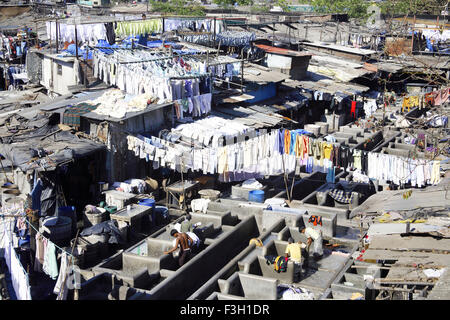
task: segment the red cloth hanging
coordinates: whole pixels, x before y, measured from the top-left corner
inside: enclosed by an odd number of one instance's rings
[[[354,117],[352,118],[356,118],[356,101],[352,101],[351,104],[351,110],[350,115]]]

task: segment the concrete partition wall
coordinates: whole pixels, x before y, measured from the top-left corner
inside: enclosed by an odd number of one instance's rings
[[[264,232],[262,225],[262,216],[263,210],[267,209],[267,205],[261,203],[251,202],[243,200],[225,199],[221,198],[213,202],[210,202],[208,206],[208,210],[217,211],[231,211],[231,216],[237,216],[239,220],[243,220],[253,215],[255,218],[260,232]]]
[[[187,300],[202,300],[207,299],[210,295],[219,290],[218,283],[219,280],[229,278],[235,272],[239,270],[239,266],[240,262],[243,266],[243,269],[246,269],[246,263],[252,263],[253,259],[251,256],[257,251],[262,248],[256,246],[253,244],[248,246],[241,251],[237,256],[232,259],[220,270],[212,277],[201,287],[190,296]],[[285,223],[284,219],[279,218],[268,230],[261,234],[257,237],[264,243],[270,241],[273,232],[278,232],[285,227]]]
[[[262,255],[258,256],[258,260],[263,277],[266,277],[280,280],[280,282],[285,283],[293,283],[294,277],[294,264],[290,259],[288,262],[287,271],[278,273],[274,269],[273,264],[267,264],[265,257],[266,255],[281,256],[285,257],[285,249],[287,245],[287,242],[275,240],[271,240],[268,244],[263,247]]]
[[[306,214],[305,210],[289,208],[281,208],[283,209],[264,210],[262,216],[262,225],[264,229],[272,225],[276,221],[280,218],[284,219],[286,223],[286,226],[290,226],[294,227],[299,226],[303,224],[303,220],[302,216]]]
[[[233,230],[224,235],[222,239],[214,243],[189,261],[174,274],[151,290],[149,299],[185,299],[212,277],[234,257],[246,247],[247,247],[250,239],[259,236],[257,225],[254,217],[249,217],[235,226]]]
[[[309,215],[321,215],[331,218],[334,214],[336,218],[336,222],[343,221],[348,220],[349,210],[345,208],[340,208],[324,206],[309,204],[300,202],[295,200],[291,202],[291,207],[299,209],[306,210]]]
[[[262,300],[277,300],[277,286],[279,281],[277,279],[265,278],[260,276],[242,273],[238,272],[239,278],[245,298],[249,299]]]
[[[224,220],[226,220],[228,216],[224,215],[205,214],[201,213],[190,213],[191,217],[192,217],[191,222],[193,224],[200,222],[202,223],[202,227],[210,223],[213,223],[214,227],[217,228],[223,225]],[[228,214],[231,215],[231,213]]]
[[[240,297],[244,297],[245,299],[260,300],[277,300],[277,286],[279,281],[277,279],[267,278],[261,276],[243,273],[241,272],[235,272],[228,280],[219,280],[220,293]]]

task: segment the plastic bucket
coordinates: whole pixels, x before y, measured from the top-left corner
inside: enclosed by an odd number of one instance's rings
[[[253,191],[249,191],[249,195],[248,200],[254,202],[263,203],[264,201],[264,191],[260,190],[251,190]]]
[[[106,206],[105,209],[109,214],[111,214],[117,211],[117,206]]]

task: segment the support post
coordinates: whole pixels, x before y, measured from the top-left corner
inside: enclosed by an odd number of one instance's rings
[[[75,43],[76,55],[76,59],[78,59],[78,41],[77,28],[76,24],[74,25],[75,29]]]
[[[242,60],[241,65],[241,92],[243,95],[244,91],[244,85],[243,87],[244,79],[244,63],[245,61],[243,55],[243,48],[241,51],[241,56]]]
[[[216,17],[214,17],[214,34],[213,36],[214,46],[215,48],[216,40]]]
[[[56,18],[55,22],[56,32],[56,37],[55,41],[56,45],[56,53],[60,52],[58,51],[59,43],[59,33],[58,22]]]

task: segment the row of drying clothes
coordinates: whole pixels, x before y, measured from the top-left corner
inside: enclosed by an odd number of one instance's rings
[[[204,174],[219,174],[222,181],[226,182],[247,180],[247,179],[293,172],[300,166],[305,166],[306,172],[320,171],[327,174],[327,181],[334,182],[335,167],[345,170],[355,170],[372,178],[388,180],[398,184],[404,184],[409,182],[420,187],[426,184],[434,184],[439,182],[439,161],[420,163],[416,160],[390,155],[379,156],[375,153],[350,148],[312,138],[304,134],[305,130],[299,129],[295,130],[277,129],[238,143],[228,145],[195,149],[154,137],[149,138],[131,136],[127,136],[128,149],[141,158],[153,162],[153,167],[168,166],[173,170],[184,171],[190,169],[194,171],[200,171]],[[380,166],[383,166],[382,176],[378,175]]]
[[[175,115],[177,119],[183,119],[188,116],[193,117],[199,117],[204,115],[210,113],[211,109],[212,95],[211,93],[203,94],[185,98],[174,100]]]
[[[68,288],[67,284],[74,278],[70,276],[74,272],[73,265],[69,263],[69,255],[64,251],[61,252],[60,261],[59,265],[57,256],[58,252],[57,248],[54,243],[44,236],[38,231],[35,236],[36,242],[36,250],[34,260],[34,271],[47,274],[53,280],[57,280],[52,292],[57,295],[57,300],[67,299]],[[12,230],[4,230],[2,236],[3,242],[1,247],[5,249],[5,255],[11,274],[13,286],[18,300],[31,300],[30,288],[27,273],[23,269],[23,267],[15,252],[14,246],[14,241],[12,241]],[[26,216],[22,216],[15,219],[13,228],[19,230],[19,239],[18,246],[23,235],[23,231],[28,233],[30,223],[28,221]]]
[[[383,42],[384,38],[385,37],[379,36],[375,37],[371,35],[351,34],[350,35],[348,39],[348,43],[344,43],[346,42],[345,38],[341,40],[341,44],[346,45],[350,44],[351,45],[356,48],[359,48],[368,46],[374,44],[376,48],[377,47]]]
[[[5,60],[12,60],[26,55],[28,49],[27,42],[17,38],[18,37],[5,36],[0,33],[0,59]]]
[[[442,41],[442,42],[446,41],[450,39],[450,30],[446,30],[428,29],[424,29],[420,30],[422,35],[428,40],[437,41]]]
[[[300,129],[295,131],[283,130],[275,130],[236,144],[218,147],[209,147],[201,149],[192,149],[180,144],[175,144],[168,141],[152,137],[151,138],[128,136],[128,150],[134,151],[135,155],[152,162],[155,169],[161,166],[166,166],[178,171],[185,171],[189,169],[193,171],[201,171],[205,174],[219,174],[222,181],[226,182],[246,180],[252,178],[258,178],[265,175],[277,175],[285,172],[293,172],[297,166],[305,165],[308,172],[320,171],[334,177],[334,163],[338,159],[327,152],[332,145],[325,142],[316,141],[304,135],[299,135],[304,131]],[[295,139],[291,146],[290,139]],[[305,151],[309,149],[311,154]],[[214,137],[210,137],[213,142]]]
[[[63,250],[61,250],[61,254],[59,266],[58,265],[57,257],[58,251],[55,244],[38,232],[36,235],[36,249],[34,267],[34,271],[47,274],[52,280],[56,280],[56,284],[52,292],[57,295],[57,300],[66,300],[68,291],[68,282],[72,279],[71,275],[74,271],[73,266],[69,261],[69,255]]]
[[[351,96],[345,93],[337,92],[333,94],[319,90],[313,90],[303,89],[303,94],[306,94],[313,101],[330,101],[330,104],[328,108],[331,112],[340,113],[348,112],[351,117],[356,118],[362,115],[362,111],[364,111],[364,115],[369,118],[380,106],[380,93],[376,91],[371,91],[361,96],[359,92]]]
[[[123,91],[134,95],[147,94],[157,98],[157,103],[164,103],[186,98],[191,98],[195,96],[211,93],[211,89],[210,78],[206,72],[206,65],[203,61],[192,58],[174,58],[138,63],[122,64],[117,62],[115,58],[96,51],[93,60],[94,76],[102,80],[109,85],[114,85]],[[184,77],[187,79],[175,79],[179,77]]]
[[[211,19],[197,19],[175,18],[164,18],[164,31],[169,31],[187,29],[194,31],[211,31],[214,27],[214,21]],[[216,21],[216,28],[221,26],[221,21]]]
[[[410,108],[419,107],[420,110],[424,107],[441,106],[449,101],[450,91],[450,87],[442,89],[433,91],[428,93],[416,95],[412,95],[404,97],[402,101],[402,113],[406,108],[408,112],[412,109]]]
[[[7,226],[5,230],[5,225],[10,223],[6,220],[2,219],[2,221],[0,224],[0,230],[3,230],[0,234],[0,247],[2,250],[2,256],[5,260],[11,278],[11,282],[14,290],[15,296],[18,300],[31,300],[31,290],[27,273],[24,268],[15,250],[11,231]],[[0,299],[3,294],[3,292],[0,296]]]
[[[162,31],[163,24],[162,23],[162,19],[147,19],[149,20],[131,21],[123,21],[117,22],[117,26],[114,32],[119,36],[123,36],[134,35],[147,34],[158,33]]]
[[[46,28],[48,37],[52,40],[56,40],[58,34],[59,41],[66,41],[70,42],[75,40],[75,29],[79,40],[85,42],[96,41],[100,39],[107,40],[111,44],[114,44],[116,35],[120,37],[134,35],[159,33],[163,31],[163,18],[155,18],[151,19],[134,21],[123,21],[104,23],[82,24],[77,25],[51,21],[46,22]],[[213,19],[197,19],[175,18],[166,18],[164,21],[164,32],[175,30],[188,29],[195,31],[205,30],[209,32],[215,29],[215,33],[220,33],[224,30],[223,21],[219,20],[215,20],[215,28]]]
[[[91,42],[94,46],[100,39],[104,40],[107,39],[107,28],[104,23],[86,24],[75,25],[71,24],[59,23],[57,25],[55,21],[47,21],[46,24],[47,36],[52,40],[56,40],[58,35],[59,41],[65,42],[69,42],[75,41],[75,31],[76,29],[77,37],[78,41],[87,42]]]

